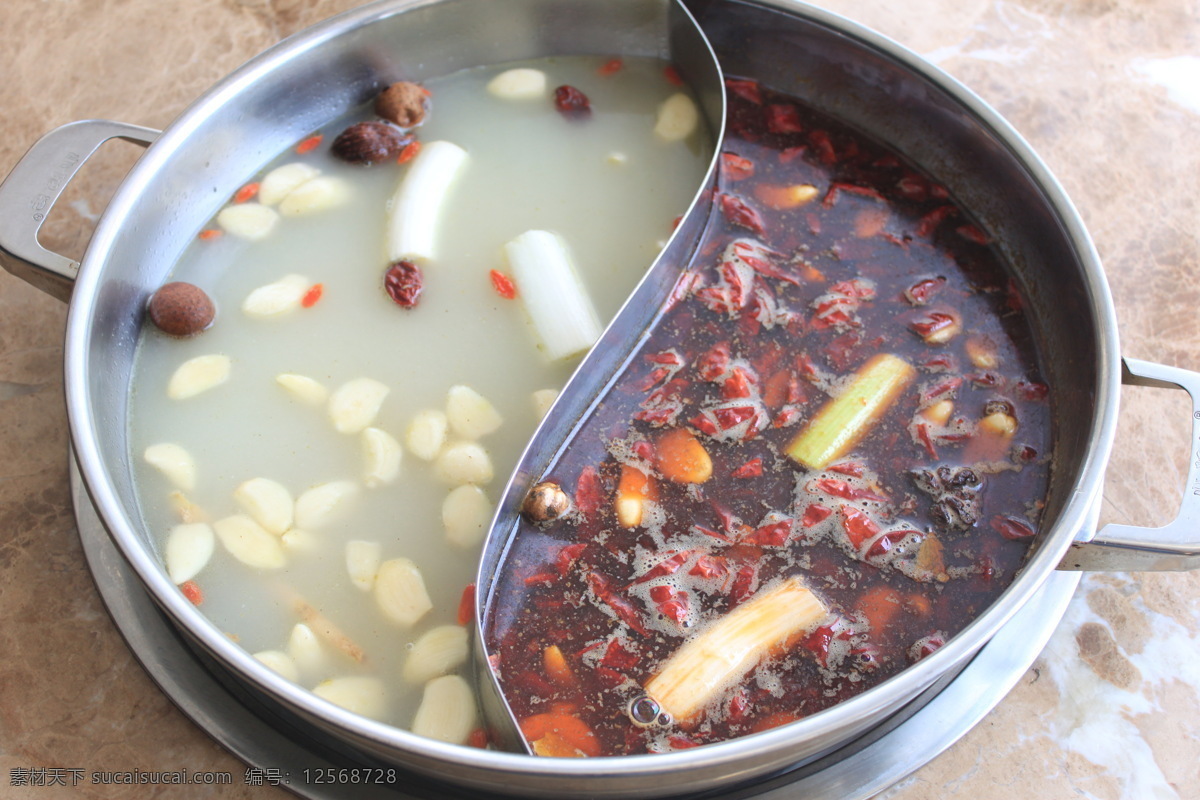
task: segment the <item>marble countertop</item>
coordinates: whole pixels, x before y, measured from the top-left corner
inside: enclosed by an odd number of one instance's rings
[[[1043,158],[1071,196],[1095,240],[1113,292],[1124,355],[1192,369],[1200,369],[1200,147],[1200,5],[1191,0],[921,0],[899,5],[885,0],[825,0],[818,4],[893,37],[957,77],[1010,120]],[[0,275],[0,712],[0,798],[284,797],[282,790],[243,784],[244,767],[180,713],[146,677],[106,614],[84,561],[70,504],[61,368],[65,306],[5,273]],[[1107,799],[1200,798],[1200,576],[1199,572],[1088,574],[1050,645],[1007,698],[960,742],[882,795],[890,800],[1081,796]],[[203,90],[271,43],[355,4],[352,0],[124,0],[8,0],[0,6],[0,96],[4,130],[0,143],[0,175],[5,175],[40,134],[72,120],[101,117],[162,128]],[[1187,469],[1190,407],[1183,392],[1125,388],[1117,440],[1105,483],[1101,522],[1162,525],[1175,514]],[[49,249],[79,258],[96,218],[138,151],[134,146],[109,145],[85,167],[42,232]],[[119,786],[33,787],[14,785],[14,777],[35,768],[228,771],[236,777],[232,788],[192,787],[133,791]]]

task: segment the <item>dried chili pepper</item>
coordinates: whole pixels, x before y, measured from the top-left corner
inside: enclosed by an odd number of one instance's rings
[[[216,239],[222,236],[223,232],[218,229],[203,229],[198,235],[199,239],[207,241]]]
[[[1032,538],[1037,534],[1034,528],[1022,520],[1011,516],[1001,516],[997,515],[991,520],[990,525],[1006,539],[1017,541]]]
[[[746,179],[753,176],[755,172],[754,162],[749,159],[730,153],[722,153],[721,160],[722,173],[723,177],[730,181],[737,181]]]
[[[385,271],[384,282],[385,290],[395,303],[404,308],[414,308],[418,302],[423,289],[423,276],[419,267],[411,261],[402,260],[394,263]]]

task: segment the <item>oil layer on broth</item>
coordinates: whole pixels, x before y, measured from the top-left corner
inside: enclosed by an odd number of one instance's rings
[[[1020,568],[1035,535],[1048,480],[1050,440],[1049,397],[1019,291],[987,234],[942,187],[887,149],[792,99],[751,81],[730,79],[728,124],[713,218],[698,251],[643,344],[531,494],[488,605],[484,633],[493,670],[533,752],[548,756],[589,756],[672,751],[753,734],[812,714],[866,690],[933,652],[993,602]]]
[[[546,287],[514,276],[515,261],[546,252],[505,246],[530,231],[547,232],[551,255],[565,258],[569,286],[593,303],[599,320],[609,319],[661,248],[704,174],[711,149],[700,126],[664,113],[665,101],[683,92],[669,67],[655,60],[565,57],[465,71],[425,82],[427,119],[403,134],[402,151],[367,166],[332,157],[329,146],[349,124],[373,118],[369,108],[336,122],[281,157],[235,196],[183,256],[171,279],[200,286],[216,303],[216,321],[200,334],[176,339],[147,324],[137,355],[129,418],[131,451],[144,521],[158,539],[170,575],[217,626],[281,674],[354,711],[448,741],[481,743],[470,692],[458,674],[468,640],[460,608],[477,564],[478,545],[499,488],[543,411],[578,359],[550,358],[532,321],[531,299]],[[402,308],[389,269],[397,216],[425,214],[419,204],[406,209],[398,186],[422,164],[441,168],[449,152],[457,170],[438,212],[432,251],[401,254],[422,276],[418,303]],[[575,86],[590,102],[590,114],[565,113],[554,86]]]

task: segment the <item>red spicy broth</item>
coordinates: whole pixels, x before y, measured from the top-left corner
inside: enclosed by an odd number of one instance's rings
[[[992,603],[1019,570],[1035,532],[1047,485],[1050,439],[1049,402],[1020,295],[986,234],[943,188],[881,145],[751,80],[729,80],[729,128],[713,221],[646,342],[544,476],[574,497],[571,513],[540,525],[523,518],[488,612],[484,632],[501,687],[535,753],[562,756],[662,752],[735,738],[804,717],[866,690],[937,649]],[[675,719],[646,690],[685,642],[704,636],[732,612],[779,587],[796,578],[819,602],[822,613],[752,657],[705,696],[704,708]],[[796,457],[810,428],[846,431],[845,418],[830,419],[822,408],[871,389],[880,372],[895,380],[856,440],[824,462]]]

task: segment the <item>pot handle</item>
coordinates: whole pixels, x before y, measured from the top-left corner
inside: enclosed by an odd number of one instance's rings
[[[160,131],[129,124],[105,120],[84,120],[66,124],[47,133],[34,144],[14,167],[0,187],[0,265],[32,285],[65,302],[69,300],[80,263],[41,247],[37,235],[51,209],[71,179],[103,143],[117,137],[147,147],[159,137]]]
[[[1064,570],[1113,571],[1176,571],[1200,568],[1200,373],[1133,359],[1122,359],[1122,384],[1162,388],[1182,388],[1191,396],[1193,407],[1192,455],[1180,510],[1176,518],[1166,526],[1153,528],[1114,524],[1105,525],[1090,541],[1074,541],[1057,568]]]

